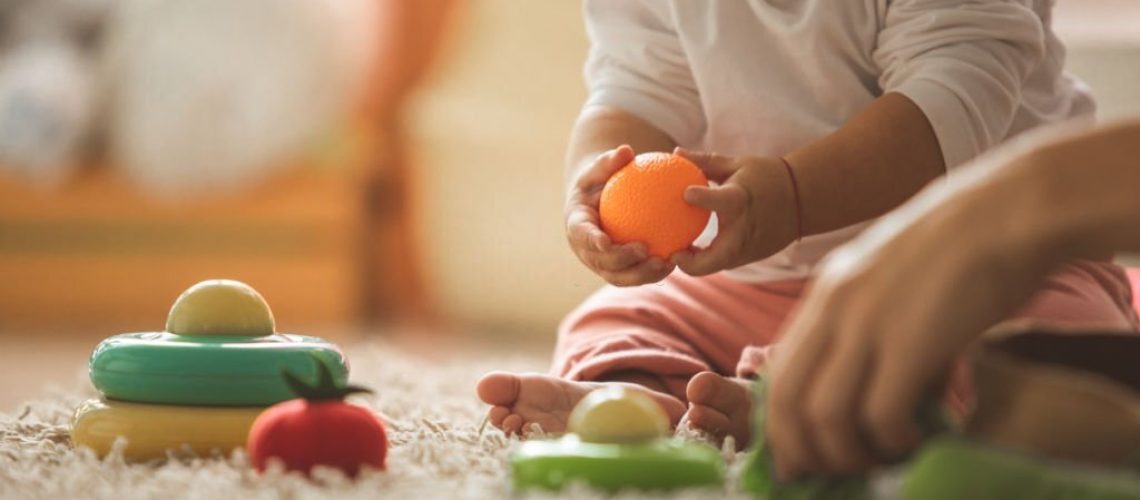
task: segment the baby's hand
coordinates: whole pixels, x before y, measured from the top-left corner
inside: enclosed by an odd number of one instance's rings
[[[672,260],[682,271],[694,276],[702,276],[748,264],[770,256],[783,249],[798,237],[796,198],[792,179],[780,159],[768,157],[729,157],[708,153],[695,153],[678,148],[675,153],[687,158],[701,168],[709,179],[719,185],[712,187],[691,186],[685,190],[684,197],[687,202],[716,212],[718,223],[718,235],[707,248],[701,249],[694,247],[673,255]]]
[[[674,269],[673,265],[655,257],[649,259],[647,247],[642,242],[616,245],[600,227],[598,208],[602,189],[611,175],[633,160],[635,154],[630,146],[622,146],[598,156],[592,164],[581,172],[578,178],[572,185],[567,199],[566,216],[567,237],[572,249],[581,262],[611,284],[619,286],[632,286],[656,282],[666,277]]]

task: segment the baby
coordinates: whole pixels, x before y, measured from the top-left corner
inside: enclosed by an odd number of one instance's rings
[[[522,432],[537,423],[547,432],[563,432],[568,413],[586,392],[608,384],[628,384],[651,394],[677,423],[682,419],[717,436],[734,435],[741,446],[748,440],[750,400],[747,379],[756,374],[821,258],[930,182],[1000,142],[1041,124],[1093,115],[1095,105],[1083,87],[1062,72],[1064,49],[1050,29],[1050,1],[871,0],[838,2],[826,0],[624,1],[586,0],[584,10],[592,47],[584,70],[590,95],[571,135],[568,157],[567,236],[579,260],[611,284],[593,295],[561,323],[551,374],[488,373],[478,384],[478,396],[490,406],[490,422],[507,432]],[[640,152],[678,149],[716,181],[715,187],[689,187],[686,201],[716,212],[717,233],[709,247],[678,252],[667,261],[648,256],[643,243],[616,245],[598,226],[599,191],[609,176]],[[1121,270],[1106,262],[1077,262],[1053,274],[1017,318],[1135,329],[1136,320],[1127,304],[1129,286]],[[997,217],[978,224],[1003,224]]]

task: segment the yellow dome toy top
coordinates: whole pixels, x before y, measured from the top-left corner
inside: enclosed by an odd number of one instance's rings
[[[609,387],[595,390],[582,399],[574,409],[568,419],[568,429],[579,437],[583,441],[597,443],[632,443],[643,442],[666,436],[670,429],[669,419],[662,408],[645,393],[621,387]]]
[[[235,280],[215,279],[200,282],[190,287],[176,299],[167,317],[166,331],[177,335],[192,336],[264,336],[275,334],[275,323],[271,310],[262,296],[249,285]]]

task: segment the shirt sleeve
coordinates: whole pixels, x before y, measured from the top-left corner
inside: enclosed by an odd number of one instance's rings
[[[899,92],[917,104],[929,120],[937,137],[947,168],[960,165],[1000,142],[1006,137],[1022,99],[1022,86],[1045,52],[1044,30],[1041,19],[1027,4],[1033,0],[889,0],[873,57],[880,70],[879,84],[883,92]]]
[[[584,70],[584,74],[589,94],[586,105],[608,105],[624,110],[656,126],[681,145],[694,145],[704,133],[705,125],[703,112],[688,60],[674,27],[674,23],[666,2],[631,0],[584,0],[584,15],[591,46]]]

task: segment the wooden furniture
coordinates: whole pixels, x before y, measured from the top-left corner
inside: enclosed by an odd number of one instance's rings
[[[190,202],[168,203],[149,198],[109,168],[91,167],[61,190],[42,193],[0,176],[0,333],[25,329],[96,329],[102,334],[133,329],[161,328],[167,309],[179,292],[202,278],[221,277],[244,280],[262,292],[273,307],[281,330],[315,324],[357,325],[361,323],[431,318],[434,311],[421,269],[417,220],[414,213],[415,171],[406,149],[405,126],[409,98],[436,58],[453,11],[453,0],[374,0],[354,20],[376,28],[366,30],[367,83],[335,157],[318,159],[307,158],[253,189]]]
[[[314,171],[299,167],[252,190],[188,203],[170,204],[147,198],[109,170],[94,171],[59,192],[40,193],[0,178],[0,331],[31,329],[99,329],[101,334],[125,330],[162,328],[168,308],[183,289],[204,278],[223,277],[246,281],[262,292],[273,307],[280,326],[355,322],[360,316],[363,277],[359,271],[364,255],[361,241],[365,214],[359,173]]]

